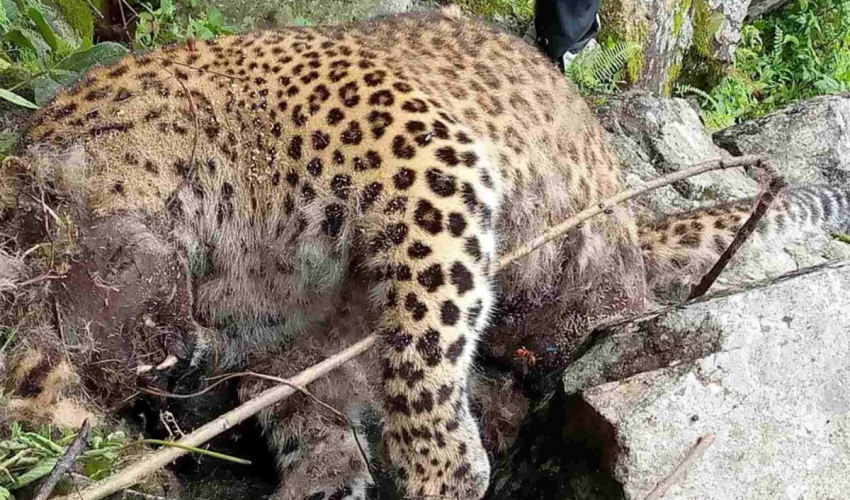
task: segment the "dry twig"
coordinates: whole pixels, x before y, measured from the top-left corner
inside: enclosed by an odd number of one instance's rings
[[[56,500],[98,500],[136,484],[149,474],[161,468],[186,453],[183,448],[167,447],[150,454],[110,478],[94,484],[82,491],[79,496],[73,495],[62,497]],[[196,447],[205,443],[216,436],[232,428],[263,409],[291,396],[298,391],[289,385],[281,385],[267,390],[240,406],[197,429],[178,442],[183,445]],[[317,364],[289,379],[289,383],[297,387],[306,385],[316,379],[325,375],[339,366],[363,353],[375,344],[375,336],[369,336],[340,353]]]
[[[630,199],[662,187],[706,172],[731,168],[764,164],[762,157],[755,155],[747,155],[730,159],[708,161],[664,176],[634,188],[621,192],[614,196],[603,201],[595,206],[586,209],[563,222],[548,229],[540,236],[502,257],[499,261],[499,268],[515,260],[525,256],[546,243],[561,236],[573,228],[578,226],[589,219],[601,213],[609,211],[615,206]]]
[[[738,231],[735,237],[708,273],[704,275],[700,282],[692,291],[687,300],[692,300],[704,295],[722,272],[739,249],[756,228],[772,203],[786,183],[781,176],[773,176],[766,191],[760,196],[753,212],[745,223]]]
[[[701,457],[714,440],[714,435],[710,434],[700,438],[697,443],[674,470],[671,474],[660,483],[643,499],[645,500],[660,500],[669,488],[675,484],[693,463]]]
[[[196,447],[223,433],[264,409],[287,398],[308,384],[371,348],[377,340],[376,334],[372,334],[337,354],[301,372],[280,385],[267,390],[188,435],[178,443],[182,445]],[[753,154],[726,160],[710,161],[667,175],[636,188],[619,193],[549,229],[542,235],[499,259],[493,271],[498,272],[512,262],[529,254],[536,249],[600,213],[609,213],[613,206],[658,188],[710,171],[743,166],[763,165],[762,158]],[[79,496],[79,500],[98,500],[135,484],[148,475],[186,453],[178,448],[172,447],[156,451],[111,477],[88,488]],[[63,497],[57,500],[77,500],[77,497]],[[686,466],[698,457],[695,456]]]
[[[79,455],[83,452],[87,445],[90,431],[90,425],[88,419],[85,419],[76,437],[70,446],[66,450],[62,457],[56,464],[47,478],[42,484],[38,492],[33,498],[33,500],[47,500],[62,477],[72,466]]]

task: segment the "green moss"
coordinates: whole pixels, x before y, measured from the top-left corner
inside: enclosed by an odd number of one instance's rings
[[[528,22],[533,18],[534,12],[534,0],[456,0],[452,2],[440,2],[446,4],[453,3],[458,5],[469,11],[481,16],[491,19],[495,17],[510,18],[515,18],[521,21]]]
[[[706,89],[712,88],[718,84],[726,74],[728,66],[713,57],[715,36],[723,27],[726,20],[723,14],[712,9],[708,0],[694,0],[693,17],[694,32],[692,45],[686,53],[679,73],[682,77],[678,83],[687,84],[697,88]]]
[[[678,80],[682,70],[681,64],[673,64],[668,71],[667,80],[665,83],[664,90],[664,96],[670,96],[674,85]]]
[[[63,16],[68,23],[81,38],[83,46],[87,47],[91,46],[92,42],[94,28],[93,25],[93,18],[90,5],[84,0],[54,0]]]
[[[645,51],[649,38],[649,22],[646,18],[643,4],[634,0],[603,0],[600,6],[600,15],[602,22],[602,28],[597,35],[597,39],[602,46],[613,47],[622,42],[638,44],[642,49],[627,61],[627,76],[630,83],[635,83],[641,75],[645,65]]]
[[[692,0],[679,0],[676,6],[676,10],[674,14],[673,35],[678,37],[687,15],[689,10],[691,6]]]

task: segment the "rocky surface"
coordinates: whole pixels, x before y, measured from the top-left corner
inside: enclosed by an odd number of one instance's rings
[[[842,498],[850,488],[845,464],[850,454],[850,398],[846,389],[850,384],[850,337],[846,336],[850,328],[850,261],[843,261],[738,293],[717,297],[635,323],[599,343],[565,372],[565,391],[573,395],[576,412],[569,415],[570,420],[588,419],[592,426],[613,431],[597,444],[617,452],[605,457],[604,467],[623,488],[623,499],[641,499],[672,471],[701,435],[714,434],[717,441],[670,493],[677,499],[709,499],[752,498],[757,499]],[[567,434],[565,440],[584,438]],[[637,373],[618,381],[630,371]]]
[[[808,182],[850,186],[850,93],[816,98],[795,104],[776,112],[726,129],[715,134],[714,139],[718,145],[736,155],[745,154],[767,154],[773,158],[777,167],[789,181],[800,183]]]
[[[747,11],[747,18],[750,19],[757,17],[763,14],[779,8],[790,2],[787,0],[752,0],[749,5]]]
[[[850,261],[839,261],[731,293],[719,294],[688,305],[656,313],[602,332],[593,347],[564,373],[563,388],[536,410],[523,426],[517,445],[497,466],[498,475],[489,498],[502,499],[640,500],[666,478],[702,436],[715,435],[715,441],[664,498],[703,500],[742,498],[758,500],[839,499],[850,489],[845,463],[850,454],[850,400],[848,396],[850,345],[850,286]]]
[[[686,100],[658,97],[638,90],[613,97],[597,112],[612,144],[623,162],[625,183],[630,188],[697,163],[731,156],[729,151],[717,147],[695,111]],[[833,97],[826,99],[815,99],[798,105],[785,113],[781,112],[728,130],[719,135],[719,141],[735,154],[764,154],[771,158],[791,185],[813,182],[823,182],[835,185],[850,171],[850,133],[846,131],[850,118],[850,98]],[[842,258],[850,258],[850,246],[833,239],[829,234],[811,228],[801,232],[790,232],[766,241],[755,234],[737,255],[718,281],[718,289],[738,286]],[[651,192],[638,200],[634,205],[641,220],[650,221],[667,214],[713,205],[727,201],[755,196],[760,186],[742,167],[730,170],[710,172]]]
[[[611,97],[603,107],[597,109],[597,114],[613,146],[623,162],[625,183],[630,188],[697,163],[731,156],[728,152],[716,146],[693,107],[684,99],[659,97],[648,92],[634,91]],[[752,196],[758,192],[758,184],[740,169],[712,172],[654,191],[640,200],[641,206],[647,210],[649,216],[701,207],[723,201]]]

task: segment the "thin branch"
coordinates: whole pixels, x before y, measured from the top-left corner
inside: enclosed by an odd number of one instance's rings
[[[38,492],[33,498],[33,500],[47,500],[62,477],[71,468],[78,457],[86,448],[90,431],[90,425],[88,419],[85,419],[76,437],[70,446],[66,450],[62,457],[56,464],[47,478],[42,484]]]
[[[182,445],[197,447],[246,420],[263,409],[287,398],[299,391],[285,384],[267,390],[247,402],[197,429],[178,442]],[[110,478],[92,485],[83,491],[80,500],[98,500],[136,484],[149,474],[159,469],[188,452],[180,448],[167,447],[150,454]],[[295,386],[303,386],[325,375],[346,362],[358,356],[373,346],[375,342],[375,336],[369,336],[340,353],[329,358],[289,379],[289,383]],[[78,496],[70,495],[56,500],[78,500]]]
[[[691,293],[687,300],[693,300],[705,294],[726,267],[732,258],[743,244],[756,228],[774,200],[786,184],[783,178],[777,175],[772,178],[767,189],[759,198],[755,209],[743,226],[738,231],[732,242],[726,249],[711,269],[701,280]]]
[[[592,207],[586,209],[563,222],[548,229],[540,236],[532,240],[519,248],[500,258],[498,270],[511,262],[527,255],[541,246],[557,238],[591,218],[601,213],[609,211],[615,206],[630,199],[662,187],[706,172],[746,166],[763,165],[762,157],[755,155],[746,155],[730,159],[708,161],[664,176],[618,194]]]
[[[47,273],[23,282],[17,283],[13,286],[20,288],[34,284],[42,281],[49,280],[63,279],[66,276],[62,275],[55,275]]]
[[[196,447],[230,429],[266,408],[289,397],[303,387],[373,347],[377,339],[376,335],[372,334],[337,354],[303,371],[291,378],[284,384],[269,389],[193,432],[178,442],[182,445]],[[527,255],[544,244],[560,236],[594,216],[603,213],[609,213],[613,206],[658,188],[710,171],[743,166],[763,165],[762,157],[753,155],[749,155],[731,159],[709,161],[649,182],[639,187],[619,193],[549,229],[541,236],[499,259],[493,272],[498,272],[512,262]],[[156,451],[111,477],[88,488],[82,494],[80,500],[99,500],[116,492],[134,485],[148,475],[183,455],[187,451],[174,447]],[[77,500],[73,497],[62,497],[56,500]]]
[[[191,394],[176,394],[149,388],[138,388],[142,392],[167,398],[180,399],[187,399],[200,396],[208,392],[214,388],[231,379],[249,376],[272,381],[294,388],[318,404],[346,422],[352,433],[359,451],[374,482],[375,480],[372,471],[372,465],[360,442],[356,427],[347,416],[329,404],[323,401],[302,386],[296,386],[286,379],[265,374],[249,371],[233,373],[218,377],[216,382],[202,390]]]
[[[243,81],[247,80],[247,78],[231,75],[216,71],[202,68],[179,62],[180,61],[171,60],[170,63],[180,66],[199,71],[199,72],[208,73],[226,78],[233,80],[239,81]]]
[[[218,377],[217,381],[209,386],[200,391],[189,394],[177,394],[159,390],[159,389],[148,388],[142,387],[138,388],[139,392],[167,398],[178,399],[189,399],[197,397],[209,392],[218,386],[229,380],[249,375],[249,372],[238,372],[229,374],[223,377]]]
[[[693,463],[699,459],[713,442],[714,438],[713,433],[700,438],[697,443],[674,470],[645,497],[644,500],[660,500],[669,488],[678,482],[681,477]]]

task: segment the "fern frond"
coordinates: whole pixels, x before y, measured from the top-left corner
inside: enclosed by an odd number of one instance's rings
[[[676,84],[674,89],[677,95],[683,96],[687,94],[692,94],[697,95],[701,97],[712,104],[716,109],[717,103],[711,95],[704,91],[698,88],[692,86],[688,84]]]
[[[567,69],[567,74],[577,85],[592,88],[596,88],[607,83],[611,83],[624,65],[637,55],[642,49],[639,43],[633,42],[619,42],[611,48],[599,46],[581,53]]]
[[[772,54],[773,60],[779,62],[782,58],[782,51],[784,43],[784,34],[780,26],[778,24],[775,26],[774,41],[774,45]]]

